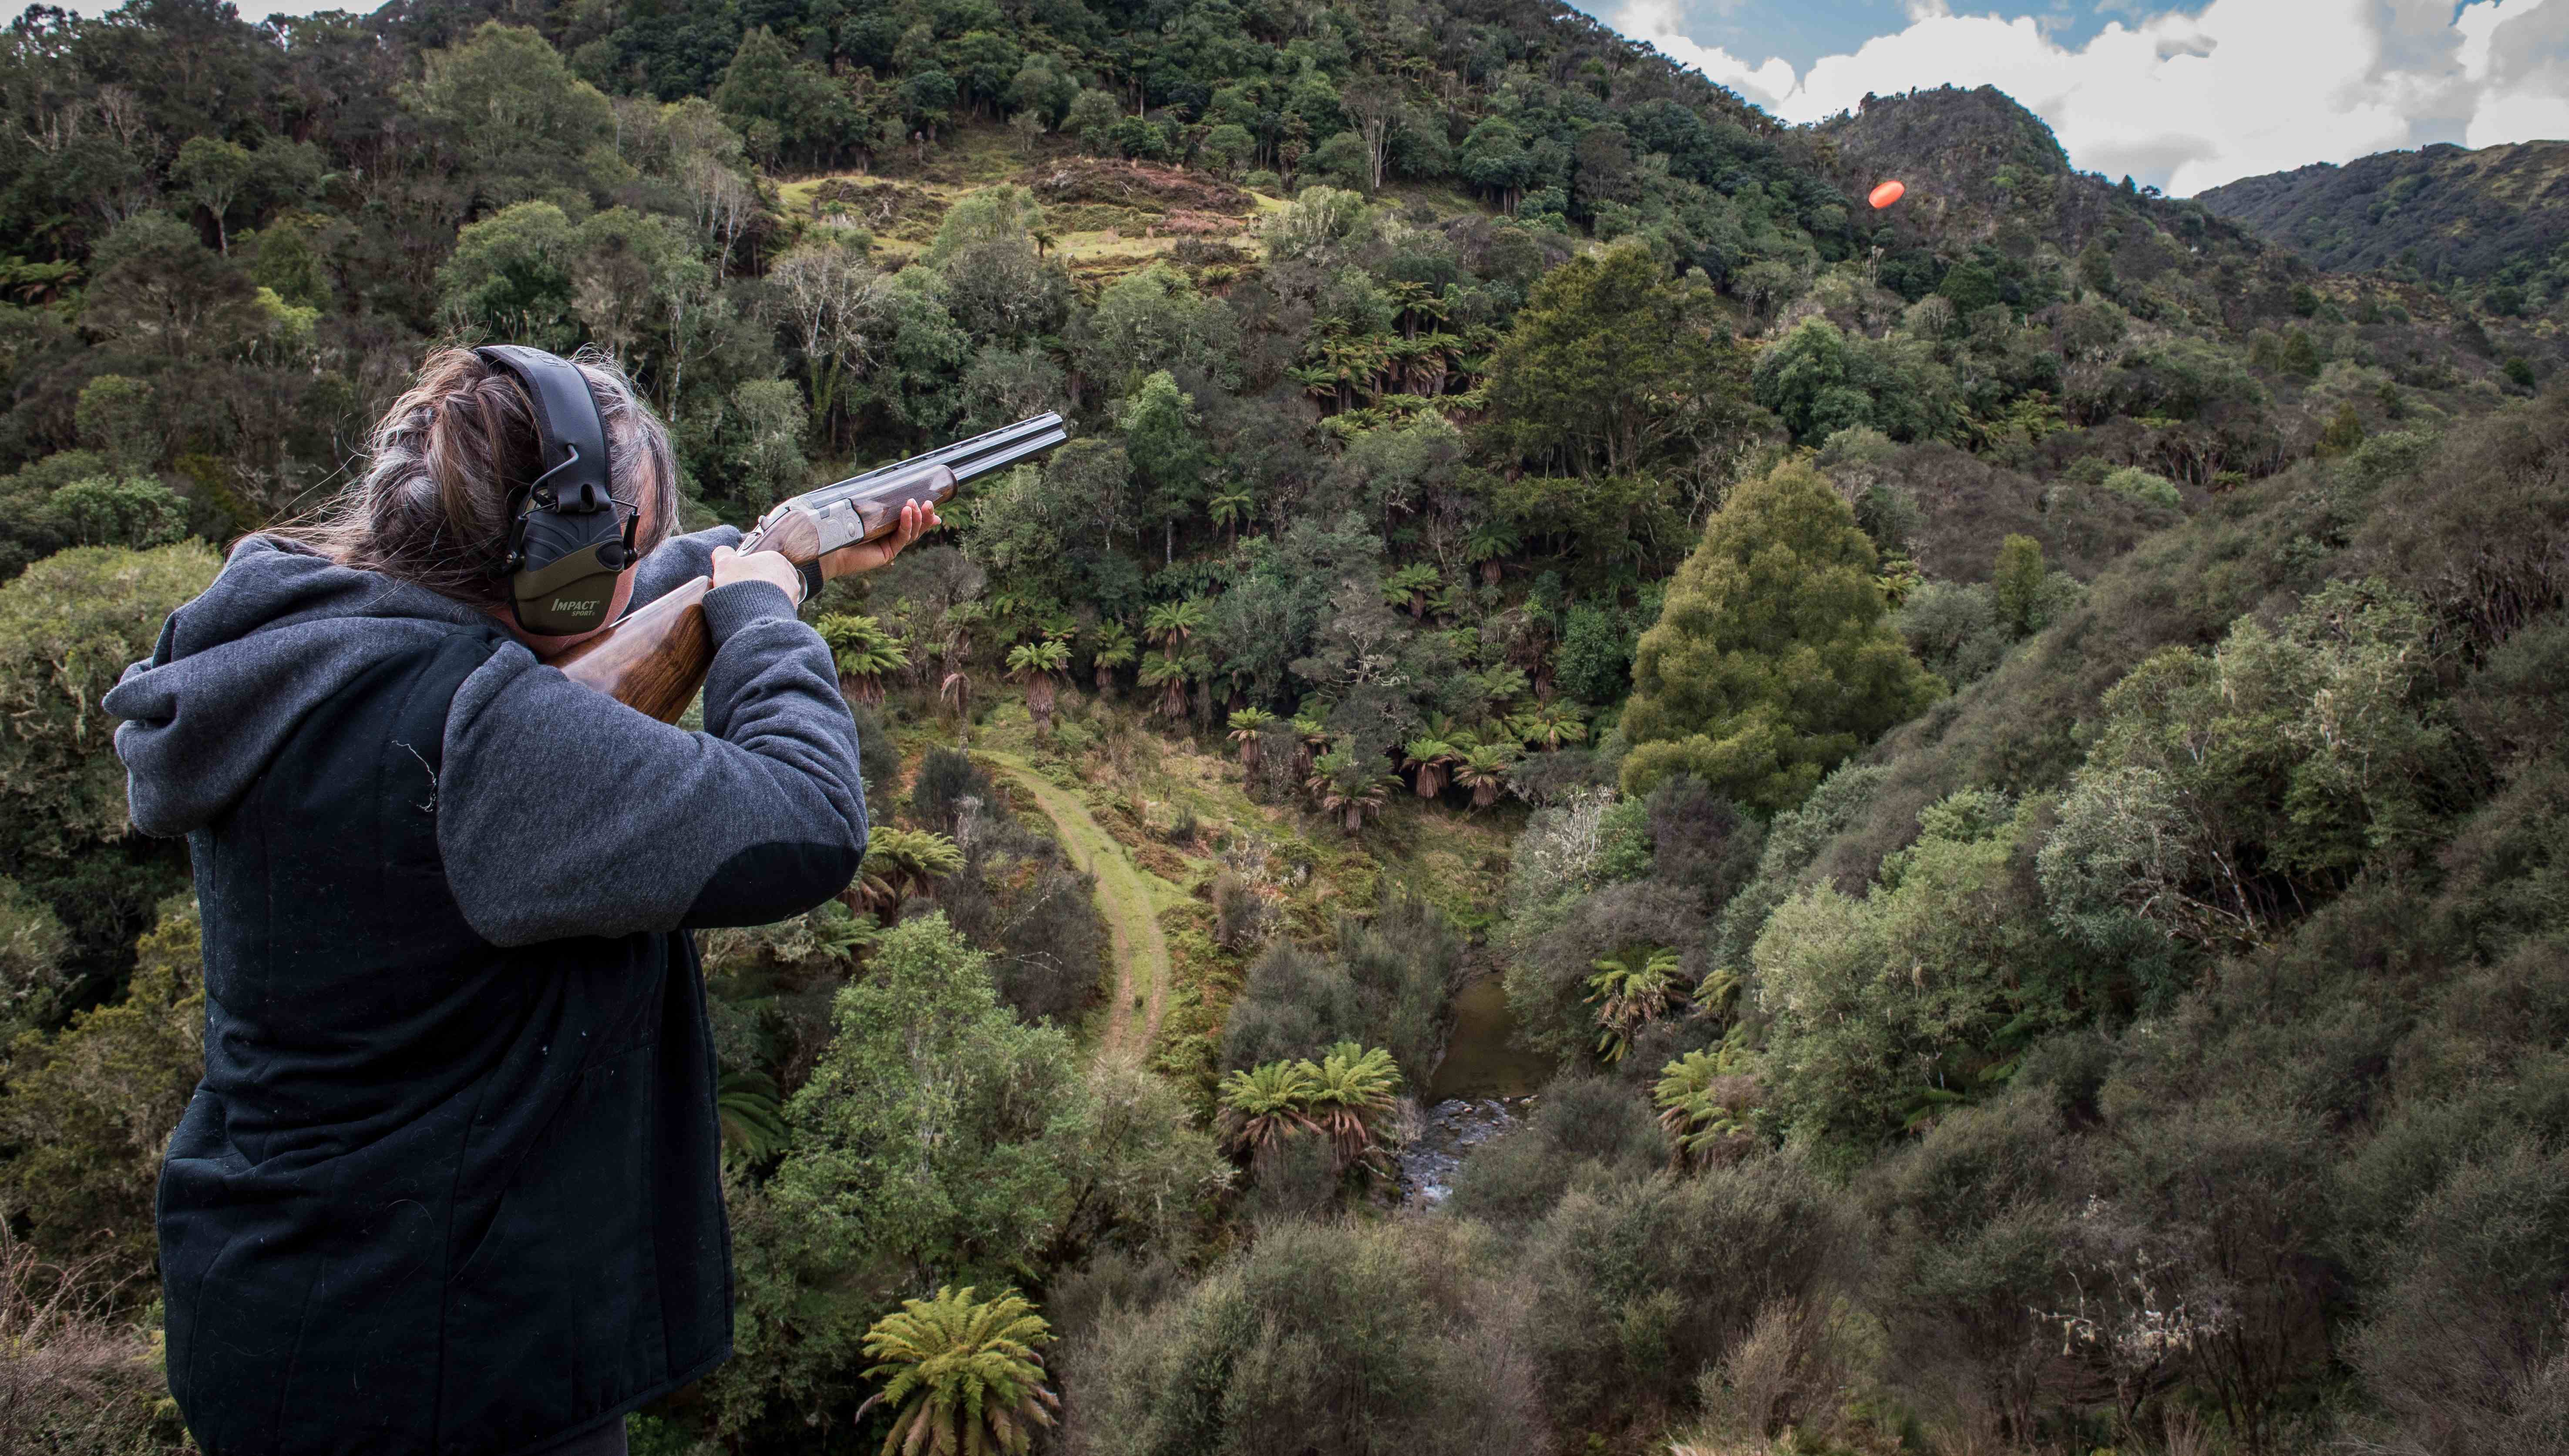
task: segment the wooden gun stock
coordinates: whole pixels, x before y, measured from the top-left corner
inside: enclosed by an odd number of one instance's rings
[[[896,530],[905,504],[936,505],[951,499],[963,481],[1021,463],[1061,443],[1065,437],[1059,416],[1048,414],[784,502],[762,519],[737,549],[777,551],[802,568],[808,584],[848,573],[857,548]],[[700,690],[714,651],[701,606],[711,578],[699,577],[666,593],[550,661],[568,677],[664,722],[675,722]]]

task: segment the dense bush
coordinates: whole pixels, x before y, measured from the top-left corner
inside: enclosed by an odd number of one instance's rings
[[[1105,971],[1109,938],[1094,899],[1094,878],[1070,867],[1058,843],[1009,820],[976,818],[962,843],[964,866],[935,884],[933,899],[955,930],[989,956],[988,966],[999,998],[1029,1021],[1047,1018],[1067,1025],[1094,999]]]
[[[181,1120],[203,1072],[204,991],[196,908],[188,897],[165,904],[157,926],[143,938],[131,986],[123,1000],[82,1013],[59,1033],[22,1032],[8,1050],[6,1091],[0,1093],[0,1138],[14,1153],[0,1165],[0,1211],[27,1234],[33,1257],[84,1271],[126,1300],[145,1298],[156,1256],[155,1202],[163,1147]]]
[[[1669,1163],[1669,1144],[1644,1098],[1630,1086],[1603,1078],[1566,1076],[1551,1082],[1524,1126],[1474,1150],[1454,1185],[1452,1206],[1457,1215],[1518,1232],[1530,1230],[1574,1188],[1597,1192],[1644,1179]]]
[[[1426,1087],[1442,1049],[1448,1003],[1464,972],[1462,939],[1441,911],[1419,895],[1395,890],[1371,916],[1341,915],[1335,924],[1337,952],[1327,958],[1284,941],[1270,946],[1254,964],[1231,1012],[1223,1043],[1221,1066],[1230,1071],[1282,1060],[1315,1059],[1336,1042],[1356,1041],[1389,1049],[1409,1087]]]
[[[1081,1453],[1288,1455],[1315,1450],[1365,1455],[1534,1453],[1548,1448],[1530,1399],[1532,1380],[1509,1330],[1514,1305],[1504,1268],[1492,1267],[1467,1228],[1414,1223],[1365,1225],[1280,1225],[1187,1289],[1138,1306],[1111,1301],[1060,1361],[1069,1408],[1068,1447]]]
[[[1683,1179],[1662,1175],[1594,1192],[1573,1189],[1530,1238],[1527,1274],[1532,1290],[1529,1332],[1539,1380],[1556,1423],[1570,1429],[1623,1426],[1680,1409],[1691,1401],[1694,1378],[1746,1335],[1759,1312],[1774,1300],[1824,1295],[1858,1237],[1841,1207],[1815,1176],[1783,1160],[1760,1160]]]

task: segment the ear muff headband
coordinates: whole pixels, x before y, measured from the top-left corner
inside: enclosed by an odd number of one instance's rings
[[[602,415],[582,373],[567,361],[546,351],[515,345],[494,345],[475,350],[485,362],[509,372],[525,387],[534,412],[542,471],[533,481],[513,484],[508,557],[503,569],[511,578],[511,604],[518,623],[529,632],[560,636],[604,626],[618,574],[633,558],[638,512],[614,501],[609,487]]]

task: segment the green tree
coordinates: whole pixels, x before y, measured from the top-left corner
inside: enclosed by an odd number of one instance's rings
[[[1299,1064],[1306,1077],[1308,1115],[1317,1130],[1332,1141],[1335,1166],[1339,1173],[1360,1165],[1387,1176],[1388,1166],[1381,1153],[1382,1130],[1403,1080],[1388,1050],[1345,1040],[1331,1046],[1317,1062],[1306,1060]]]
[[[83,446],[104,454],[120,473],[144,473],[156,467],[163,452],[168,422],[156,404],[154,388],[149,381],[105,373],[91,379],[80,391],[74,416]]]
[[[937,912],[908,920],[877,946],[865,980],[841,990],[833,1013],[834,1039],[787,1110],[798,1144],[775,1179],[780,1203],[837,1221],[855,1247],[893,1257],[922,1281],[943,1274],[978,1276],[1030,1268],[1067,1212],[1067,1198],[1085,1110],[1072,1049],[1064,1032],[1020,1023],[995,1000],[980,954],[965,946]]]
[[[773,139],[773,145],[782,148],[794,126],[787,112],[791,97],[794,56],[768,26],[761,25],[745,32],[711,99],[718,110],[748,131],[754,123],[765,122],[764,137]]]
[[[1885,867],[1882,879],[1863,899],[1842,895],[1826,884],[1807,889],[1775,910],[1751,952],[1758,1008],[1769,1018],[1762,1062],[1771,1108],[1793,1138],[1844,1160],[1859,1160],[1905,1124],[1916,1127],[1979,1085],[1978,1073],[2002,1059],[1998,1038],[2011,1027],[2018,1038],[2038,1030],[2060,1003],[2048,962],[2052,943],[2033,896],[2025,893],[2014,864],[2025,824],[2003,795],[1967,789],[1922,813],[1920,839]]]
[[[1751,382],[1755,402],[1776,414],[1799,443],[1818,443],[1847,428],[1874,427],[1897,439],[1916,439],[1935,430],[1919,428],[1917,422],[1890,418],[1891,414],[1915,415],[1912,403],[1902,399],[1896,372],[1887,373],[1873,356],[1867,340],[1851,339],[1824,315],[1814,315],[1764,352],[1755,365]]]
[[[1060,1400],[1046,1385],[1039,1347],[1053,1340],[1047,1323],[1026,1300],[1011,1291],[982,1302],[970,1284],[960,1290],[941,1285],[931,1299],[904,1299],[900,1312],[878,1319],[864,1337],[865,1353],[876,1362],[866,1377],[891,1379],[867,1404],[890,1403],[897,1411],[882,1448],[883,1455],[966,1456],[993,1451],[1024,1456],[1037,1429],[1052,1427]]]
[[[1609,1064],[1621,1062],[1640,1033],[1671,1013],[1684,1000],[1685,988],[1680,977],[1678,952],[1665,947],[1639,945],[1617,956],[1594,960],[1595,973],[1587,980],[1600,1029],[1597,1052]]]
[[[1486,192],[1504,208],[1513,213],[1518,198],[1533,171],[1533,158],[1519,129],[1505,117],[1492,116],[1478,123],[1464,141],[1457,160],[1458,169],[1467,183]]]
[[[1235,124],[1224,124],[1212,128],[1199,145],[1198,156],[1206,165],[1223,174],[1236,174],[1256,157],[1256,140],[1246,127]]]
[[[72,548],[41,560],[0,588],[0,713],[7,714],[12,731],[0,736],[0,858],[58,858],[89,845],[122,837],[129,829],[125,771],[112,750],[112,727],[100,702],[127,664],[150,655],[168,614],[208,586],[222,561],[204,543],[189,542],[146,550],[101,546]]]
[[[1026,1025],[998,1001],[982,954],[967,946],[939,912],[912,917],[885,934],[868,960],[866,977],[836,993],[831,1041],[786,1109],[793,1147],[740,1218],[739,1357],[714,1378],[709,1389],[724,1429],[739,1429],[779,1396],[810,1412],[853,1396],[864,1331],[903,1289],[1036,1277],[1069,1221],[1093,1163],[1094,1106],[1068,1035],[1049,1025]]]
[[[786,379],[753,379],[734,388],[729,403],[730,463],[737,472],[736,484],[725,494],[760,513],[802,491],[811,469],[801,446],[808,428],[808,415],[800,389]]]
[[[1156,263],[1116,280],[1100,291],[1095,307],[1072,340],[1081,371],[1122,395],[1151,373],[1183,365],[1202,370],[1219,381],[1237,382],[1240,340],[1228,310],[1200,296],[1183,271]]]
[[[1790,463],[1736,489],[1669,586],[1658,621],[1640,641],[1632,695],[1621,728],[1634,747],[1621,769],[1626,793],[1639,795],[1673,773],[1689,772],[1734,801],[1778,811],[1800,801],[1827,771],[1890,726],[1924,708],[1942,690],[1893,632],[1873,577],[1876,555],[1849,509],[1825,479],[1805,464]]]
[[[423,80],[403,91],[403,103],[438,131],[463,159],[478,196],[497,206],[565,191],[585,198],[592,184],[590,166],[594,150],[612,147],[614,136],[613,112],[606,96],[571,73],[559,55],[535,31],[493,22],[486,23],[461,45],[426,55]]]
[[[118,546],[141,550],[176,543],[187,537],[186,503],[158,480],[148,477],[88,478],[62,487],[46,502],[44,512],[53,530],[67,544],[80,546]]]
[[[1475,1258],[1487,1246],[1454,1220],[1279,1220],[1194,1281],[1157,1300],[1114,1298],[1092,1336],[1067,1343],[1059,1365],[1075,1397],[1067,1414],[1074,1449],[1114,1456],[1265,1456],[1280,1452],[1322,1452],[1358,1456],[1505,1456],[1548,1449],[1531,1407],[1523,1364],[1491,1352],[1509,1346],[1505,1272]]]
[[[1083,147],[1093,153],[1107,149],[1107,135],[1124,116],[1123,110],[1113,94],[1103,90],[1087,89],[1079,92],[1066,108],[1060,127],[1062,131],[1079,137]]]
[[[2015,636],[2026,636],[2038,627],[2046,572],[2040,544],[2031,538],[2013,534],[2003,539],[1992,576],[1998,615]]]
[[[175,361],[230,350],[259,333],[270,320],[247,276],[226,257],[204,251],[192,229],[162,212],[145,212],[122,223],[98,244],[91,256],[93,281],[82,297],[81,325],[129,347]]]
[[[1709,284],[1698,279],[1669,282],[1647,247],[1628,242],[1597,256],[1577,257],[1544,275],[1491,361],[1490,403],[1494,436],[1523,459],[1582,473],[1630,473],[1670,452],[1707,449],[1742,428],[1747,362],[1722,320]]]
[[[578,326],[571,312],[573,285],[569,264],[575,243],[572,223],[560,207],[550,200],[517,203],[463,229],[436,275],[440,308],[452,325],[483,337],[522,340],[557,350],[569,349],[577,342]]]
[[[1045,228],[1044,211],[1030,189],[1020,184],[1002,183],[969,192],[946,211],[922,259],[933,266],[942,266],[957,253],[976,244],[998,241],[1031,244],[1032,237]]]
[[[1279,1061],[1232,1071],[1219,1084],[1217,1124],[1225,1145],[1235,1152],[1247,1154],[1258,1168],[1265,1168],[1273,1164],[1286,1140],[1298,1133],[1317,1131],[1310,1113],[1311,1079],[1308,1063]]]
[[[1028,710],[1037,733],[1050,730],[1058,685],[1057,676],[1067,670],[1069,663],[1069,646],[1058,639],[1032,643],[1021,643],[1010,650],[1005,663],[1008,675],[1025,685]]]
[[[227,213],[232,203],[252,177],[255,162],[248,150],[217,138],[193,137],[184,143],[171,168],[171,180],[207,210],[216,224],[219,250],[228,255]]]
[[[1181,391],[1167,370],[1151,373],[1124,405],[1119,417],[1128,459],[1146,492],[1145,516],[1164,526],[1164,560],[1174,560],[1174,527],[1180,520],[1191,518],[1202,496],[1211,458],[1198,425],[1194,399]]]
[[[142,938],[131,986],[121,1001],[80,1014],[53,1037],[24,1031],[9,1049],[10,1079],[0,1098],[0,1137],[17,1151],[0,1165],[0,1212],[25,1224],[38,1250],[61,1262],[102,1256],[101,1282],[149,1277],[156,1254],[155,1193],[163,1151],[202,1075],[204,1008],[198,917],[192,897],[179,897],[162,906],[158,925]]]

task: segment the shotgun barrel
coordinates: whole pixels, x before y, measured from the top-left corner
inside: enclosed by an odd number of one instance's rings
[[[775,550],[794,563],[803,576],[807,601],[830,578],[854,568],[854,549],[896,529],[905,504],[938,505],[951,497],[962,482],[1023,463],[1063,443],[1067,435],[1060,415],[1048,412],[789,499],[768,512],[742,541],[741,551]],[[713,653],[700,606],[711,579],[700,577],[671,591],[550,661],[572,679],[664,721],[676,721],[699,689]]]
[[[951,445],[864,473],[796,498],[799,503],[815,505],[900,487],[941,466],[952,471],[958,483],[1012,466],[1062,443],[1067,437],[1060,415],[1047,412]]]

